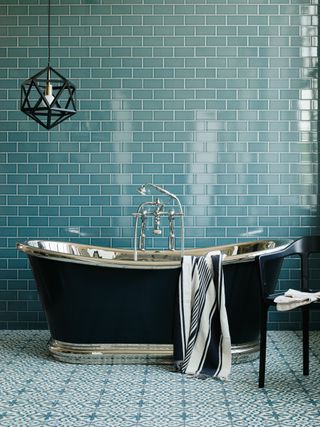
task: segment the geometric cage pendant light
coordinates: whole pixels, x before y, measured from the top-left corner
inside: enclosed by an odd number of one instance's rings
[[[21,111],[26,114],[46,129],[50,129],[59,124],[76,113],[76,90],[75,86],[58,72],[50,66],[50,29],[51,7],[50,0],[48,0],[48,63],[47,67],[43,69],[33,76],[23,82],[21,86]]]

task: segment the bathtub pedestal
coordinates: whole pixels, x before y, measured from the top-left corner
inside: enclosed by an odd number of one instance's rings
[[[48,345],[49,352],[56,360],[66,363],[93,364],[149,364],[164,365],[173,364],[173,346],[161,344],[77,344],[62,342],[51,338]],[[259,356],[259,342],[252,342],[241,345],[232,346],[232,363],[241,363],[254,360]]]
[[[254,342],[249,342],[244,344],[234,345],[231,346],[232,360],[232,364],[242,363],[247,362],[253,361],[259,357],[259,341],[252,341]]]
[[[173,346],[160,344],[77,344],[62,342],[57,340],[51,339],[48,345],[50,354],[57,360],[68,363],[93,364],[173,364]]]

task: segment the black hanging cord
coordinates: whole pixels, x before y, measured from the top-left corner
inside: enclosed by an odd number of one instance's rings
[[[50,65],[51,53],[50,38],[51,40],[50,29],[51,11],[51,0],[48,0],[48,66]]]

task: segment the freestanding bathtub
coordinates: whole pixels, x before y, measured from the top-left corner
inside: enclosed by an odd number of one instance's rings
[[[139,252],[138,261],[134,261],[134,254],[132,250],[106,248],[66,242],[34,240],[24,243],[17,243],[17,248],[28,255],[43,307],[46,314],[51,335],[49,351],[57,360],[75,363],[108,363],[110,357],[114,361],[125,358],[126,363],[134,362],[142,356],[147,358],[149,362],[165,363],[171,360],[173,349],[173,328],[176,304],[176,294],[180,268],[180,253],[169,251],[147,251]],[[259,289],[254,259],[257,254],[275,251],[289,244],[290,240],[261,240],[224,246],[185,250],[185,254],[198,256],[203,255],[212,250],[220,250],[226,255],[223,262],[225,282],[226,303],[231,337],[233,355],[247,356],[256,352],[258,348],[260,317]],[[271,272],[276,280],[280,267],[275,265]]]

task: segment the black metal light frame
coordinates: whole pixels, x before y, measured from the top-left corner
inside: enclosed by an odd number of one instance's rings
[[[42,126],[48,130],[59,124],[77,112],[76,107],[76,95],[75,97],[76,87],[71,82],[50,66],[50,29],[51,7],[51,0],[48,0],[48,63],[47,67],[23,82],[21,86],[21,111],[30,117]]]

